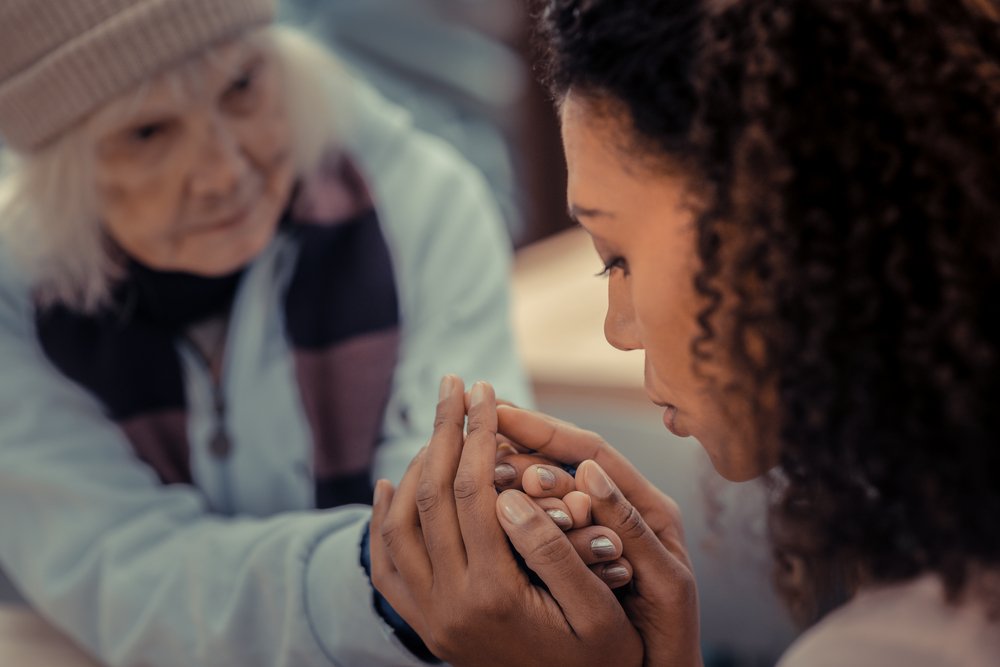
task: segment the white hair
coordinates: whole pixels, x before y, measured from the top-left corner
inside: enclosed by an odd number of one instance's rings
[[[8,149],[0,152],[0,239],[4,260],[12,262],[32,287],[36,298],[42,305],[62,304],[77,311],[91,312],[107,303],[116,282],[122,277],[123,258],[101,225],[95,173],[95,126],[85,120],[41,149],[21,154]],[[334,147],[346,126],[343,115],[348,110],[337,106],[347,84],[343,68],[328,49],[302,31],[288,26],[270,25],[252,36],[272,49],[280,69],[291,130],[292,156],[297,175],[303,175],[317,168],[325,152]],[[135,95],[123,97],[106,107],[113,117],[132,114],[148,86],[140,86]],[[177,86],[195,67],[183,66],[176,69]],[[192,59],[191,66],[207,56]]]

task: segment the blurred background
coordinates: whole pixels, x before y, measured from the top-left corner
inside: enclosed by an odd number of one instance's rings
[[[764,539],[763,490],[754,484],[730,485],[716,476],[697,442],[675,438],[664,429],[658,408],[649,404],[642,389],[642,356],[615,351],[603,341],[604,281],[592,277],[601,267],[583,232],[572,228],[565,212],[565,174],[558,129],[550,101],[537,82],[531,64],[530,18],[521,0],[283,0],[283,20],[305,28],[332,46],[353,69],[410,112],[416,125],[451,142],[484,173],[501,206],[517,256],[514,280],[514,320],[522,355],[534,384],[539,408],[602,434],[680,504],[700,589],[703,643],[707,667],[755,667],[773,664],[795,635],[770,587],[770,562]],[[17,593],[0,577],[0,600],[16,599]]]
[[[529,22],[523,0],[282,0],[283,19],[308,30],[333,46],[356,71],[378,87],[386,96],[409,110],[417,126],[451,142],[486,175],[502,208],[515,245],[520,246],[568,227],[560,142],[550,102],[537,83],[530,64]]]

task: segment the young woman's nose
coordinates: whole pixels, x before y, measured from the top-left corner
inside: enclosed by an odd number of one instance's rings
[[[623,280],[612,278],[609,284],[608,305],[604,328],[605,337],[612,346],[623,351],[642,349],[641,341],[638,335],[638,329],[633,305],[630,292]]]

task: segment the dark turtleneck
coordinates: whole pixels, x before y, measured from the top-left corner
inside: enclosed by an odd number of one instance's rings
[[[184,272],[155,270],[135,260],[130,260],[128,266],[130,288],[134,290],[133,294],[136,319],[175,332],[182,331],[201,321],[226,313],[231,305],[240,281],[245,272],[245,266],[223,276],[205,276]]]

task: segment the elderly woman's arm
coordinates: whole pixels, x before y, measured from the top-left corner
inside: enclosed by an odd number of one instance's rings
[[[102,661],[111,665],[338,665],[420,664],[391,638],[372,606],[372,590],[359,562],[359,544],[370,513],[364,508],[280,515],[266,520],[212,517],[197,490],[186,486],[161,486],[152,471],[136,459],[116,426],[104,418],[96,402],[52,368],[36,345],[28,300],[11,290],[0,290],[0,543],[0,561],[30,602]]]
[[[386,412],[383,444],[378,448],[374,479],[383,477],[397,482],[418,450],[426,443],[436,411],[438,382],[445,374],[454,374],[469,380],[489,380],[503,398],[528,407],[532,396],[515,348],[510,321],[510,267],[511,243],[496,203],[482,176],[446,142],[414,129],[405,111],[387,102],[364,82],[352,80],[348,149],[371,184],[384,231],[392,253],[402,309],[403,339],[400,362],[395,372],[393,394]]]

